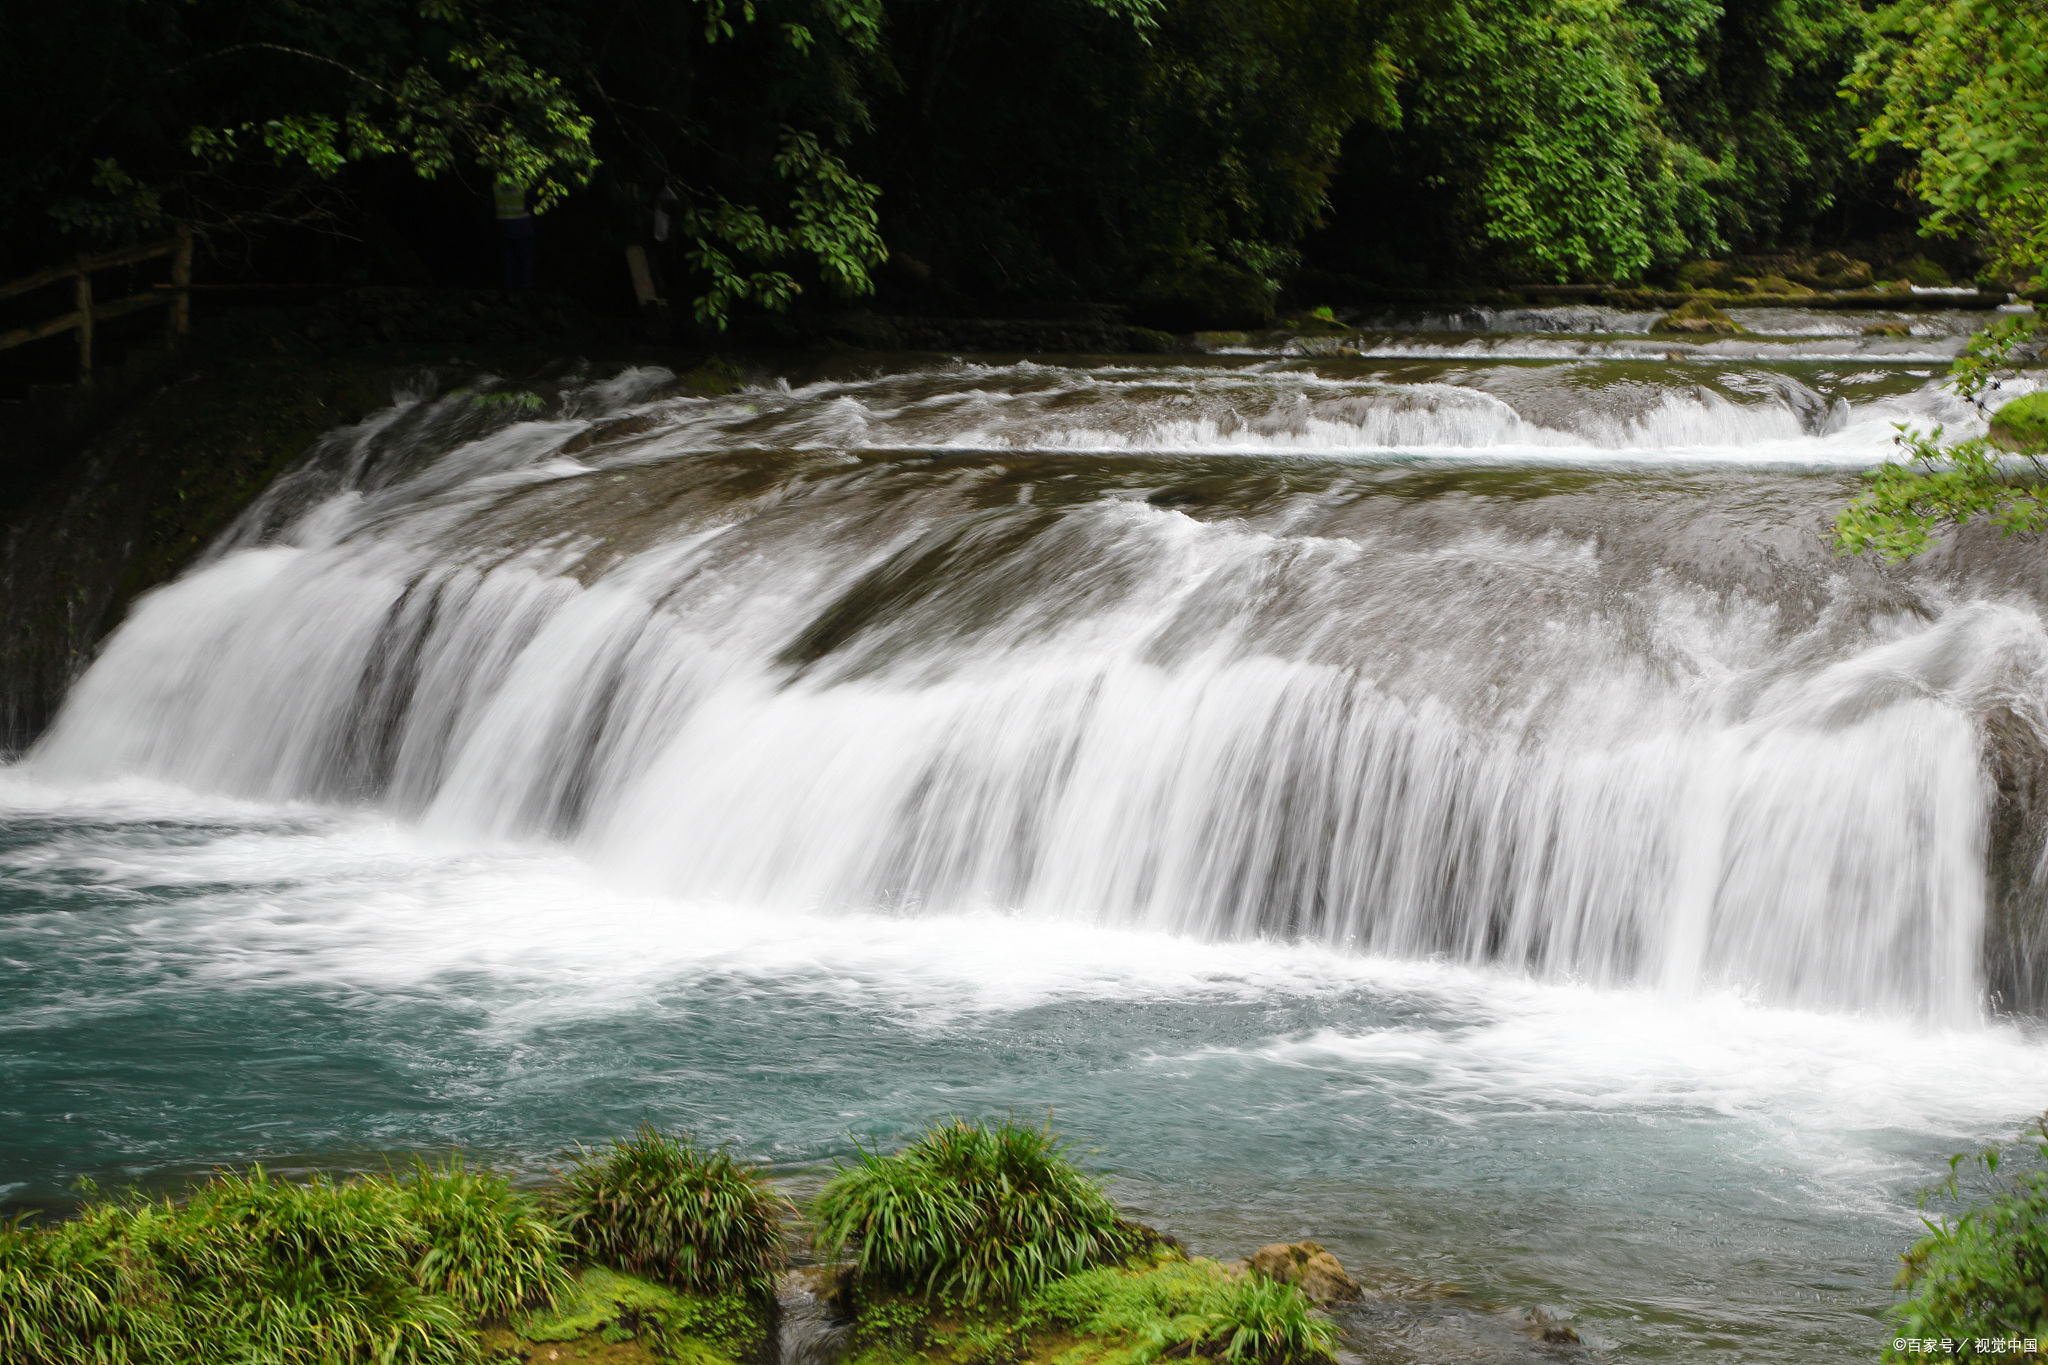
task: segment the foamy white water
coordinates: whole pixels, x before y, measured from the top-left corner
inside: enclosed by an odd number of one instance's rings
[[[339,480],[262,544],[229,552],[151,597],[83,680],[30,766],[46,782],[141,776],[254,800],[369,802],[451,840],[565,840],[621,886],[781,910],[978,909],[1227,940],[1277,935],[1386,955],[1503,963],[1556,979],[1757,992],[1770,1002],[1971,1020],[1983,1006],[1988,787],[1979,726],[1995,710],[2039,729],[2048,639],[2030,605],[1957,599],[1868,615],[1852,579],[1837,575],[1796,624],[1763,581],[1724,594],[1658,571],[1624,586],[1598,537],[1510,534],[1481,522],[1423,538],[1344,531],[1341,494],[1256,495],[1251,515],[1202,518],[1107,490],[1050,508],[984,491],[999,464],[905,470],[815,451],[830,424],[923,430],[957,448],[963,427],[997,432],[1053,461],[1090,409],[1075,375],[1030,372],[1020,394],[886,380],[863,402],[842,386],[729,400],[801,442],[760,490],[726,496],[731,435],[709,430],[702,399],[636,409],[645,428],[607,458],[572,462],[554,453],[586,424],[548,420],[429,440],[468,418],[461,397],[417,416],[396,478],[376,456],[388,419],[328,454]],[[1501,397],[1436,381],[1334,400],[1312,379],[1296,401],[1371,423],[1509,410]],[[1187,426],[1177,396],[1113,375],[1095,409],[1150,414],[1141,445],[1214,450],[1214,429]],[[1724,442],[1760,423],[1796,430],[1801,385],[1753,384],[1795,405],[1716,398]],[[1580,426],[1646,436],[1689,398],[1628,395],[1644,417],[1591,415]],[[1204,383],[1269,390],[1289,377],[1228,375]]]
[[[325,443],[196,568],[138,605],[27,761],[0,778],[0,947],[16,1138],[0,1181],[43,1190],[64,1173],[463,1143],[524,1163],[653,1113],[798,1167],[945,1113],[1055,1108],[1147,1213],[1217,1252],[1312,1234],[1353,1256],[1476,1290],[1403,1319],[1423,1358],[1517,1359],[1516,1304],[1568,1310],[1598,1348],[1750,1359],[1867,1348],[1913,1217],[1909,1195],[1955,1147],[1999,1138],[2043,1104],[2048,1054],[2029,1020],[2048,988],[2032,930],[2041,821],[2024,794],[2047,735],[2048,635],[2016,547],[1976,542],[1907,572],[1833,561],[1816,532],[1904,421],[1967,427],[1971,413],[1895,358],[1839,345],[1842,361],[1517,365],[1297,361],[1093,369],[971,365],[692,398],[645,369],[548,392],[537,421],[432,390]],[[66,1068],[83,1058],[121,1079],[110,1100]],[[1645,1261],[1652,1223],[1677,1240]]]

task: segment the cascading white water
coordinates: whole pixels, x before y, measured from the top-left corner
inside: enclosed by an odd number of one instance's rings
[[[1775,1002],[1965,1019],[1981,1007],[1990,782],[1982,759],[1984,718],[1997,711],[2040,731],[2048,639],[2029,600],[1833,567],[1808,529],[1774,541],[1721,504],[1802,510],[1840,496],[1840,482],[1646,487],[1626,473],[1596,491],[1395,484],[1385,463],[1330,463],[1332,451],[1663,458],[1678,450],[1870,463],[1899,412],[1953,413],[1925,390],[1858,403],[1767,371],[1658,385],[1627,376],[1575,389],[1439,373],[1348,382],[1283,371],[1086,372],[1026,366],[759,391],[716,400],[660,396],[648,371],[558,396],[546,420],[503,424],[462,396],[417,402],[333,439],[201,567],[146,600],[81,682],[32,764],[64,782],[136,773],[257,799],[377,802],[453,839],[566,839],[611,877],[756,913],[841,907],[984,908],[1222,937],[1277,935],[1682,992],[1734,983]],[[558,453],[597,418],[629,410],[639,421],[575,458]]]

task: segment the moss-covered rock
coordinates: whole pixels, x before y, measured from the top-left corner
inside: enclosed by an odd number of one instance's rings
[[[1810,294],[1814,291],[1782,275],[1766,275],[1755,278],[1751,284],[1751,292],[1760,295],[1775,297],[1797,297]]]
[[[646,1280],[595,1266],[581,1272],[551,1307],[520,1315],[484,1334],[486,1359],[544,1364],[552,1360],[594,1362],[600,1365],[638,1365],[642,1362],[677,1362],[681,1365],[734,1365],[767,1358],[770,1327],[761,1311],[739,1295],[705,1296],[679,1293]]]
[[[1873,272],[1869,263],[1837,251],[1827,251],[1816,255],[1785,258],[1780,262],[1781,268],[1764,274],[1777,274],[1797,284],[1816,290],[1838,291],[1867,288],[1873,280]]]
[[[1102,1267],[1055,1281],[1020,1303],[965,1305],[915,1296],[883,1296],[858,1305],[849,1365],[1145,1365],[1165,1359],[1218,1357],[1243,1333],[1245,1360],[1263,1365],[1329,1365],[1337,1332],[1296,1286],[1167,1249],[1124,1266]]]
[[[1823,289],[1834,291],[1858,290],[1868,288],[1874,279],[1873,270],[1868,262],[1860,260],[1847,260],[1841,269],[1829,272],[1810,282]]]
[[[1656,320],[1649,330],[1654,334],[1734,336],[1743,334],[1744,330],[1723,312],[1704,299],[1694,299]]]
[[[1243,330],[1271,326],[1275,316],[1273,290],[1265,280],[1236,266],[1210,259],[1185,259],[1154,270],[1143,280],[1133,299],[1135,320],[1143,325],[1179,333],[1212,330]]]
[[[1918,256],[1899,264],[1893,268],[1898,279],[1910,285],[1921,287],[1950,287],[1953,282],[1947,271],[1939,264],[1924,256]]]
[[[2022,396],[2003,405],[1995,412],[1990,422],[1989,437],[1992,442],[2009,451],[2028,454],[2048,454],[2048,389]]]

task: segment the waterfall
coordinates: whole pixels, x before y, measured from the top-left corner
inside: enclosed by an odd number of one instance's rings
[[[1823,392],[1774,372],[1587,386],[1443,373],[1343,380],[1277,367],[1094,371],[1030,365],[926,372],[693,398],[648,370],[553,388],[528,409],[424,393],[322,443],[191,573],[146,597],[80,682],[29,762],[41,777],[75,783],[137,775],[259,800],[373,804],[451,840],[566,842],[610,878],[752,915],[884,906],[906,913],[974,908],[1230,939],[1276,936],[1681,993],[1733,985],[1783,1005],[1965,1019],[1982,1008],[1996,782],[1984,758],[1988,717],[2016,744],[2040,744],[2048,633],[2013,573],[1885,572],[1831,561],[1812,528],[1854,485],[1809,467],[1873,462],[1898,415],[1956,416],[1933,389]]]

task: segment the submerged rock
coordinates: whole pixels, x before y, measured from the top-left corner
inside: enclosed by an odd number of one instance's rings
[[[1704,299],[1694,299],[1656,320],[1649,330],[1654,334],[1686,334],[1728,336],[1742,335],[1744,330],[1723,312]]]
[[[1988,435],[1993,443],[2009,451],[2026,454],[2048,454],[2048,389],[2009,401],[1998,409],[1991,418]]]
[[[1869,337],[1904,338],[1911,335],[1910,326],[1902,321],[1883,321],[1864,326],[1861,335]]]
[[[575,455],[598,445],[620,441],[654,430],[660,423],[654,415],[640,415],[596,424],[570,438],[560,449],[562,455]]]
[[[1525,1314],[1523,1331],[1527,1334],[1547,1344],[1578,1344],[1582,1341],[1575,1329],[1540,1308],[1536,1308]]]
[[[1271,1244],[1255,1252],[1245,1263],[1247,1270],[1281,1282],[1296,1284],[1309,1298],[1318,1303],[1356,1300],[1363,1297],[1362,1287],[1347,1274],[1335,1256],[1313,1240],[1289,1244]]]
[[[781,1277],[778,1287],[778,1365],[835,1365],[846,1356],[851,1345],[854,1317],[851,1289],[854,1267],[839,1265],[793,1267]]]

